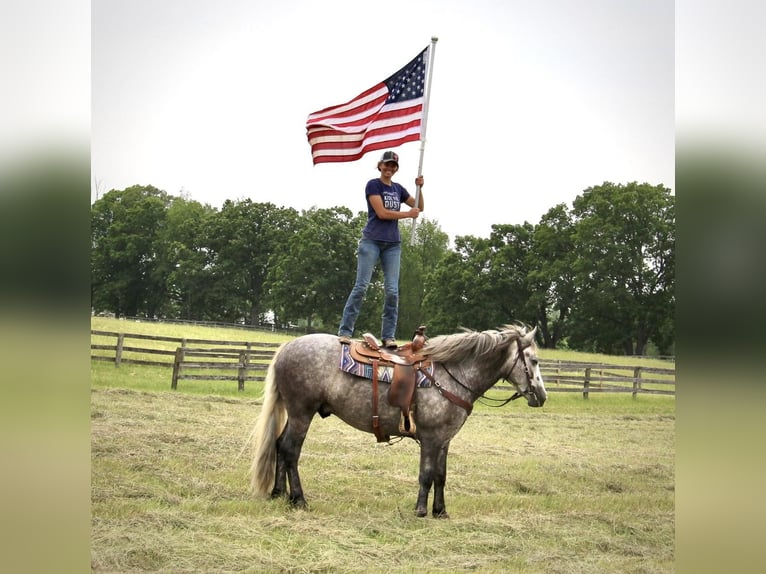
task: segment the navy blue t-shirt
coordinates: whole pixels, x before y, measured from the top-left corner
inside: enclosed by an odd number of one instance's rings
[[[366,186],[365,192],[368,210],[368,221],[363,230],[363,237],[371,240],[395,243],[401,241],[397,219],[383,220],[379,219],[369,200],[370,195],[380,195],[385,209],[399,212],[401,204],[406,202],[410,195],[404,187],[394,182],[389,186],[383,183],[378,177],[369,181]]]

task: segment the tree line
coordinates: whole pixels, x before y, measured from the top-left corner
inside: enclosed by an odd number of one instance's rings
[[[428,336],[456,332],[463,328],[485,330],[516,321],[537,326],[542,347],[634,355],[646,354],[648,347],[661,355],[671,354],[674,346],[675,204],[671,191],[662,185],[605,183],[587,189],[568,206],[554,205],[537,224],[495,224],[489,237],[457,236],[452,246],[437,221],[419,217],[412,246],[410,225],[400,225],[403,239],[398,338],[407,340],[418,325],[426,324]],[[93,313],[250,324],[299,325],[309,331],[335,332],[356,272],[356,248],[367,212],[354,213],[346,207],[295,209],[243,199],[226,201],[220,209],[149,186],[134,186],[106,193],[91,205],[91,300]],[[377,269],[357,323],[359,331],[379,332],[382,303],[382,274]]]

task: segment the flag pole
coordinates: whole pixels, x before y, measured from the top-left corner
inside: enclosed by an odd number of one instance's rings
[[[421,123],[420,146],[420,151],[418,169],[417,173],[418,177],[422,176],[422,169],[424,152],[426,137],[427,120],[431,88],[432,73],[436,42],[438,41],[438,37],[432,35],[430,47],[428,54],[427,71],[423,110],[423,118]],[[417,219],[413,217],[411,232],[410,244],[415,246],[415,232]],[[417,208],[421,191],[421,186],[416,184],[415,197],[415,205]]]

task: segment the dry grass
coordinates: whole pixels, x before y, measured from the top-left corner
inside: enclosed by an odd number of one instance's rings
[[[413,514],[417,485],[418,446],[410,440],[391,446],[377,445],[373,437],[349,428],[336,418],[316,419],[304,446],[301,469],[310,511],[294,511],[281,501],[252,499],[248,492],[249,453],[241,450],[260,408],[254,396],[209,396],[159,390],[143,391],[95,385],[91,394],[92,452],[92,569],[97,572],[444,572],[459,570],[532,573],[674,572],[674,399],[666,397],[593,396],[589,402],[568,394],[553,394],[544,409],[530,409],[516,402],[500,410],[479,406],[452,443],[446,497],[451,520],[417,519]]]
[[[655,573],[674,572],[674,478],[675,400],[670,397],[593,394],[588,402],[575,393],[552,393],[544,409],[530,409],[518,402],[497,410],[479,404],[451,446],[446,494],[451,520],[418,519],[412,514],[417,491],[418,446],[410,439],[392,446],[378,445],[372,436],[355,431],[334,417],[315,421],[304,446],[300,469],[311,511],[293,511],[283,502],[250,498],[248,490],[249,453],[242,448],[259,411],[260,383],[251,384],[240,394],[234,382],[186,382],[170,393],[170,369],[94,362],[91,367],[92,515],[91,550],[94,572],[449,572],[457,570],[522,573]],[[92,319],[93,329],[193,338],[282,341],[290,336],[230,329]],[[571,352],[542,351],[543,359],[600,360]],[[496,390],[491,394],[504,397],[508,393]]]

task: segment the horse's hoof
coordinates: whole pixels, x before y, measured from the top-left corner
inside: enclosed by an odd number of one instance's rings
[[[417,508],[415,511],[415,516],[421,518],[427,516],[427,510],[422,508]]]
[[[302,510],[306,510],[308,507],[307,503],[306,503],[305,499],[301,498],[299,499],[290,499],[290,503],[293,508]]]
[[[433,518],[438,519],[449,519],[450,517],[449,515],[446,511],[436,512],[437,511],[433,512]]]

